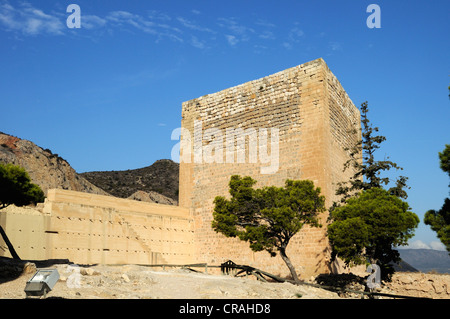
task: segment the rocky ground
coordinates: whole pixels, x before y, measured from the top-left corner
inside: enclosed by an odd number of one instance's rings
[[[71,299],[217,299],[295,299],[299,298],[308,299],[320,299],[361,298],[360,294],[348,293],[344,294],[306,285],[294,285],[288,282],[282,283],[257,281],[254,276],[236,278],[231,276],[219,274],[213,269],[206,273],[177,268],[156,269],[144,266],[132,265],[113,266],[101,265],[82,267],[66,264],[57,264],[46,268],[56,268],[60,275],[60,279],[47,297]],[[392,282],[384,285],[380,292],[392,294],[432,298],[450,298],[450,275],[445,275],[414,273],[395,273]],[[20,273],[11,268],[2,271],[4,276],[0,280],[0,298],[15,299],[21,299],[26,297],[24,290],[26,283],[36,271],[36,266],[30,263],[24,266]],[[364,290],[364,282],[352,284],[346,288],[356,290]],[[312,278],[309,282],[317,284],[318,278]],[[7,278],[9,272],[11,278]]]
[[[149,267],[133,265],[115,266],[95,266],[86,268],[67,265],[55,265],[61,278],[47,297],[58,297],[74,299],[109,299],[114,298],[141,299],[220,299],[224,298],[231,299],[250,299],[268,298],[272,299],[301,298],[326,299],[339,298],[336,293],[314,287],[298,286],[288,283],[268,283],[255,280],[251,278],[240,278],[224,275],[195,272],[185,269],[176,268],[157,271]],[[0,298],[26,298],[24,290],[26,283],[34,273],[32,267],[18,278],[0,284]]]

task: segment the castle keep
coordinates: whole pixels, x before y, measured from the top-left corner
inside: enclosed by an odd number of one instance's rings
[[[270,257],[267,252],[252,253],[247,243],[225,237],[213,231],[211,225],[214,198],[219,195],[228,196],[228,183],[231,175],[250,176],[258,181],[256,188],[270,185],[283,186],[286,179],[309,179],[321,188],[328,208],[335,199],[336,183],[347,179],[354,174],[350,171],[342,172],[349,155],[345,148],[356,142],[356,137],[348,131],[360,128],[360,114],[337,79],[321,58],[289,69],[215,93],[206,95],[183,103],[180,145],[179,207],[155,204],[62,190],[50,190],[42,212],[30,214],[9,212],[0,216],[0,222],[23,259],[67,258],[76,263],[129,263],[152,264],[168,263],[177,264],[204,262],[217,265],[230,259],[239,264],[247,264],[285,277],[289,271],[280,257]],[[330,255],[325,226],[328,212],[321,215],[322,228],[304,227],[290,242],[287,253],[300,275],[305,276],[332,271],[329,261]]]
[[[309,179],[320,187],[327,200],[326,207],[330,207],[335,197],[336,183],[348,179],[353,173],[349,171],[343,173],[343,166],[349,156],[345,149],[356,142],[354,135],[348,134],[351,129],[360,127],[360,114],[336,78],[322,59],[318,59],[263,78],[245,83],[222,91],[185,102],[182,106],[182,127],[195,134],[195,122],[201,122],[202,131],[206,134],[208,129],[214,128],[218,132],[225,132],[230,129],[255,130],[273,128],[278,128],[278,144],[276,149],[267,141],[267,149],[278,152],[278,162],[273,172],[265,173],[262,169],[273,163],[263,163],[260,156],[251,158],[251,142],[250,137],[245,146],[245,161],[231,163],[226,160],[225,153],[222,163],[209,163],[196,161],[194,157],[189,163],[180,162],[180,186],[179,205],[189,209],[195,226],[194,237],[194,255],[196,261],[217,264],[230,259],[236,262],[262,268],[269,272],[287,275],[288,271],[280,257],[271,258],[267,252],[252,253],[247,243],[234,239],[228,239],[212,230],[211,225],[214,198],[219,195],[228,195],[228,183],[231,175],[237,174],[243,176],[248,175],[258,181],[254,188],[273,185],[283,187],[286,179]],[[311,229],[305,226],[290,242],[287,253],[300,274],[313,274],[329,271],[329,249],[324,227]],[[186,143],[192,146],[191,152],[192,157],[196,156],[195,143]],[[214,143],[215,139],[203,138],[203,144]],[[323,214],[321,223],[325,225],[327,214]],[[220,162],[220,156],[215,158]]]

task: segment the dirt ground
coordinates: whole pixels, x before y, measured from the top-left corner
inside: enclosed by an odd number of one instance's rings
[[[208,273],[179,268],[154,269],[150,267],[134,265],[97,265],[86,267],[67,264],[56,264],[46,268],[56,268],[60,276],[59,280],[48,294],[46,298],[83,299],[266,299],[359,299],[362,295],[354,294],[340,294],[327,290],[306,285],[296,285],[289,283],[264,282],[257,280],[254,276],[242,277],[236,277],[220,274],[218,269],[209,269]],[[432,275],[417,273],[399,273],[394,276],[394,280],[380,291],[384,293],[397,294],[431,298],[450,298],[450,275]],[[29,264],[19,273],[9,278],[0,278],[0,299],[22,299],[27,297],[24,291],[27,281],[32,277],[36,270],[35,264]],[[364,285],[350,287],[355,290],[364,290]]]
[[[73,299],[109,299],[113,298],[140,299],[223,299],[258,299],[262,298],[279,299],[298,298],[321,299],[330,299],[339,298],[336,293],[319,288],[304,286],[298,286],[288,283],[272,283],[255,280],[253,276],[236,278],[228,275],[194,272],[186,269],[176,268],[161,270],[155,270],[149,267],[133,265],[115,266],[107,266],[99,265],[86,268],[67,265],[54,265],[60,275],[60,279],[46,297],[59,297]],[[27,297],[24,291],[26,283],[34,273],[25,273],[15,279],[0,284],[0,298],[18,299]]]

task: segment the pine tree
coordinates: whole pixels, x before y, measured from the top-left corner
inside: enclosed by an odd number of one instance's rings
[[[11,204],[18,206],[22,206],[45,201],[44,200],[44,194],[38,185],[31,183],[28,173],[21,167],[10,164],[0,164],[0,210]],[[14,259],[20,259],[9,239],[0,224],[0,233]]]
[[[382,177],[380,173],[394,168],[400,170],[404,170],[394,162],[387,160],[375,160],[375,152],[380,148],[380,144],[386,140],[386,137],[379,135],[374,135],[379,131],[378,127],[373,127],[370,122],[368,115],[369,110],[367,101],[361,104],[361,121],[362,125],[361,138],[356,144],[346,150],[350,151],[350,159],[344,165],[344,171],[351,167],[355,170],[355,174],[351,177],[349,181],[339,182],[336,194],[341,196],[341,203],[343,203],[349,198],[355,195],[360,191],[370,189],[375,187],[380,188],[390,183],[389,177]],[[405,188],[409,188],[406,183],[408,178],[404,176],[399,176],[394,187],[392,187],[388,190],[390,194],[406,199],[407,195]],[[334,203],[332,209],[340,204]],[[357,134],[358,132],[354,130],[351,134]]]
[[[425,213],[424,223],[430,226],[432,230],[436,232],[437,236],[444,245],[449,253],[450,255],[450,198],[446,198],[443,205],[439,211],[434,210],[430,210]],[[442,152],[439,152],[440,168],[450,176],[450,144],[447,144]]]
[[[378,263],[382,270],[383,277],[388,279],[393,270],[388,264],[400,261],[398,252],[393,248],[400,245],[406,245],[408,239],[412,237],[414,229],[418,226],[419,220],[416,214],[409,211],[409,205],[401,199],[406,199],[407,177],[399,176],[392,187],[384,189],[391,182],[390,178],[382,176],[382,172],[392,169],[402,170],[402,168],[388,158],[383,160],[376,160],[375,153],[386,139],[383,135],[377,135],[378,127],[373,127],[368,117],[368,103],[361,103],[361,139],[352,147],[348,149],[351,158],[344,164],[344,171],[352,167],[355,172],[351,178],[338,184],[336,194],[341,196],[340,202],[334,202],[330,210],[328,234],[332,250],[332,260],[337,256],[344,260],[347,265],[369,263]]]
[[[298,282],[298,277],[294,267],[286,253],[286,249],[292,237],[306,224],[315,227],[321,227],[317,217],[319,213],[325,211],[325,197],[320,194],[320,187],[315,188],[313,182],[308,180],[297,181],[291,180],[286,180],[285,187],[265,187],[261,189],[252,189],[256,181],[248,176],[242,178],[235,174],[230,180],[229,185],[231,200],[219,195],[214,201],[215,206],[213,214],[212,228],[217,232],[221,233],[227,237],[237,237],[242,240],[249,242],[251,249],[256,252],[266,250],[273,257],[278,251],[289,269],[294,281]]]

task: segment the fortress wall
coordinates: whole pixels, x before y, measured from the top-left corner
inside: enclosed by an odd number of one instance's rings
[[[143,264],[172,263],[183,264],[192,262],[193,233],[191,220],[187,209],[174,206],[149,203],[111,197],[57,189],[48,190],[48,196],[44,205],[43,213],[36,216],[24,216],[28,222],[21,221],[16,214],[8,214],[6,226],[7,233],[21,258],[28,259],[68,259],[73,262],[81,264],[103,263],[110,264],[124,264],[128,263]],[[26,233],[32,238],[40,238],[40,242],[45,242],[43,250],[31,257],[29,245],[20,245],[20,233]],[[34,234],[30,236],[29,224],[39,225]]]
[[[350,154],[345,148],[352,146],[360,136],[349,134],[350,129],[360,129],[360,114],[337,79],[321,58],[289,69],[212,94],[185,102],[182,106],[182,133],[181,137],[179,207],[57,189],[49,190],[42,211],[30,210],[20,211],[12,210],[0,213],[0,222],[22,259],[53,259],[66,258],[78,264],[106,263],[113,264],[126,263],[149,264],[163,263],[180,264],[205,262],[216,265],[230,259],[239,264],[247,264],[284,277],[290,273],[279,256],[272,258],[265,252],[253,253],[245,242],[227,238],[213,231],[211,227],[214,197],[228,195],[228,182],[232,175],[250,176],[258,181],[256,188],[270,185],[283,186],[286,179],[311,179],[326,197],[326,207],[330,207],[333,201],[337,199],[335,195],[336,183],[347,180],[353,175],[352,168],[343,173],[343,166]],[[329,246],[326,236],[326,220],[328,216],[327,211],[321,215],[322,228],[304,227],[290,242],[287,253],[302,278],[331,271]],[[227,139],[227,130],[248,132],[243,149],[237,139]],[[4,244],[0,238],[0,256],[10,256]],[[262,156],[263,145],[267,145],[267,156],[278,150],[278,157]],[[264,128],[269,134],[266,140],[262,139]],[[256,136],[256,145],[249,136]],[[276,137],[274,145],[270,143],[272,137]]]
[[[350,157],[348,148],[352,148],[361,138],[361,131],[360,113],[359,109],[355,106],[337,78],[333,75],[327,66],[325,66],[326,74],[325,81],[325,85],[327,104],[327,128],[329,137],[328,142],[328,154],[329,168],[327,172],[328,176],[329,189],[334,190],[328,194],[329,206],[334,201],[338,201],[339,199],[334,192],[337,182],[346,181],[353,176],[354,171],[350,168],[343,172],[344,164]]]
[[[242,176],[248,175],[257,180],[256,188],[270,185],[283,186],[286,179],[309,179],[322,188],[322,193],[327,199],[327,207],[331,205],[335,190],[335,183],[343,179],[342,168],[347,156],[343,148],[345,136],[335,137],[342,131],[357,124],[358,112],[322,59],[318,59],[263,78],[242,84],[222,91],[185,102],[182,109],[182,127],[191,132],[191,163],[183,162],[183,143],[180,159],[180,206],[188,207],[194,220],[195,255],[196,261],[217,264],[230,259],[239,264],[249,264],[275,274],[288,275],[287,268],[279,256],[272,258],[265,252],[253,253],[247,244],[235,239],[228,239],[212,230],[211,225],[214,198],[219,195],[228,197],[228,183],[231,175],[238,174]],[[195,162],[195,143],[199,140],[194,135],[196,121],[201,121],[203,135],[209,128],[218,128],[223,133],[228,128],[256,129],[263,128],[279,128],[279,168],[274,174],[263,174],[260,169],[269,165],[261,162],[259,157],[257,163],[251,163],[249,157],[249,140],[246,141],[246,154],[245,163],[228,163],[224,157],[223,163]],[[321,229],[305,227],[291,240],[287,253],[300,274],[306,276],[329,271],[329,252],[324,225]],[[202,141],[204,147],[218,141],[214,137]],[[350,115],[355,117],[350,121],[342,122],[341,118]],[[327,213],[323,213],[321,221],[326,222]]]
[[[43,259],[46,255],[46,235],[44,231],[46,218],[39,211],[29,207],[18,207],[11,205],[1,210],[0,215],[0,224],[6,233],[13,246],[20,257],[25,259]],[[1,236],[0,235],[0,256],[11,257],[11,255],[6,245]]]

